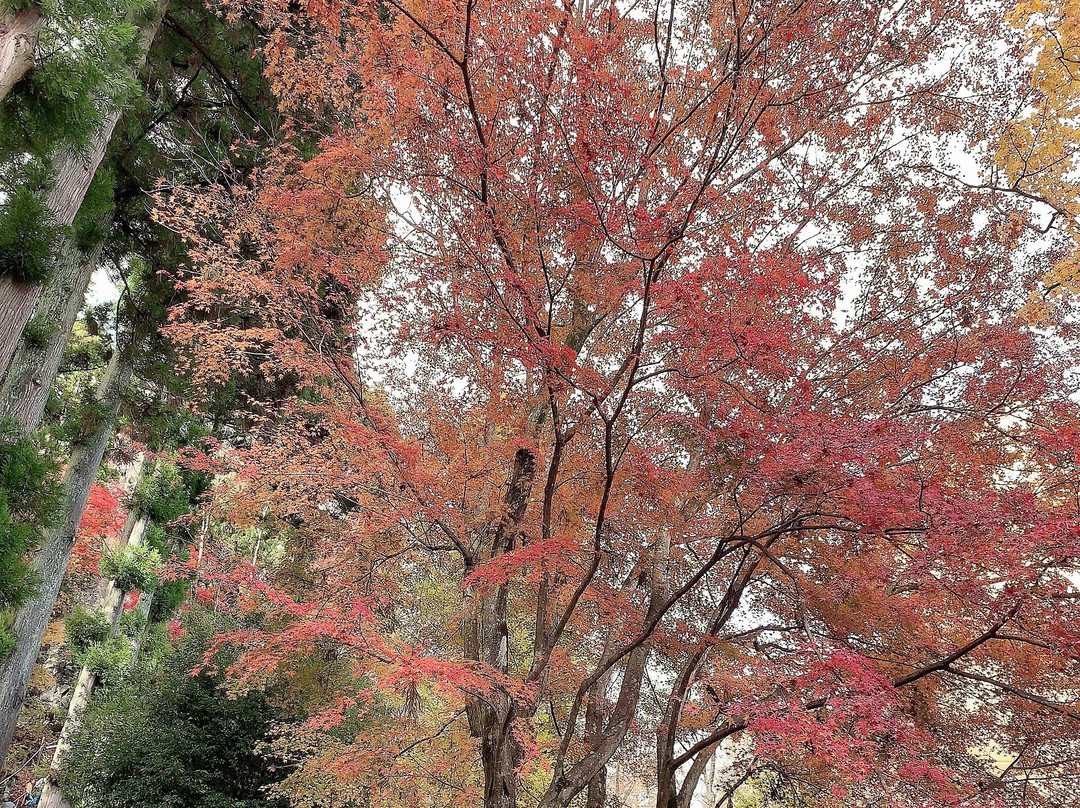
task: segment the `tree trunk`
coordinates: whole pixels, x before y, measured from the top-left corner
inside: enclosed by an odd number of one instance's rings
[[[72,737],[81,724],[82,715],[97,684],[97,674],[83,666],[69,704],[68,713],[54,752],[50,773],[40,799],[39,808],[67,808],[68,804],[62,795],[59,786],[59,773],[70,751]],[[101,609],[109,620],[109,640],[117,635],[123,611],[124,592],[116,586],[116,581],[111,581]],[[128,545],[139,546],[147,525],[147,517],[141,514],[133,519],[132,530],[123,532],[128,540],[119,542],[115,549],[119,550]]]
[[[39,38],[42,22],[40,14],[36,8],[29,8],[11,17],[5,16],[1,24],[4,29],[0,33],[0,101],[2,101],[14,86],[29,73],[34,64],[34,53]]]
[[[103,158],[114,129],[122,114],[122,109],[116,108],[108,113],[91,139],[91,145],[86,155],[77,155],[67,150],[55,155],[53,162],[53,184],[48,193],[46,203],[56,226],[67,226],[72,223],[93,177]],[[42,287],[38,284],[17,283],[5,276],[0,282],[0,372],[6,373],[26,325],[33,311]],[[160,26],[167,0],[158,0],[156,7],[140,30],[136,58],[130,69],[131,75],[137,75],[145,63],[150,46]]]
[[[517,707],[507,693],[495,691],[485,699],[471,699],[467,707],[471,735],[481,738],[481,759],[485,777],[484,808],[515,808],[517,796],[517,771],[523,752],[512,733],[513,721],[518,716]],[[508,673],[508,587],[503,585],[480,597],[467,588],[464,634],[464,655],[466,659],[484,663],[504,674]],[[504,498],[506,513],[499,522],[489,527],[477,559],[467,559],[465,571],[466,578],[482,563],[493,559],[512,549],[527,508],[535,475],[535,453],[527,448],[516,451],[509,487]]]
[[[99,242],[88,254],[81,253],[65,238],[56,269],[44,285],[34,310],[33,318],[48,324],[52,329],[42,345],[32,345],[25,340],[18,340],[13,358],[0,384],[0,417],[12,417],[24,433],[33,432],[40,423],[74,323],[83,305],[87,287],[101,255],[102,246]]]
[[[74,447],[63,478],[64,504],[62,516],[50,531],[46,542],[35,560],[35,569],[42,582],[35,596],[18,610],[14,626],[16,646],[11,655],[0,664],[0,768],[6,757],[40,645],[69,562],[77,531],[89,492],[112,434],[119,407],[121,392],[131,377],[131,365],[118,349],[110,361],[99,384],[95,397],[101,409],[91,432],[83,443]]]
[[[605,775],[608,763],[622,744],[635,716],[641,693],[641,688],[651,651],[647,642],[640,642],[627,654],[621,668],[618,697],[606,718],[602,719],[598,715],[592,720],[603,723],[589,732],[587,715],[585,753],[567,772],[556,768],[556,778],[539,800],[539,808],[568,808],[581,793],[590,789],[597,778]],[[639,584],[648,595],[648,605],[644,622],[659,618],[670,589],[668,566],[671,552],[670,536],[665,533],[650,550],[651,557],[641,565],[651,570],[649,576]],[[592,687],[602,687],[601,681],[613,672],[611,667]],[[572,718],[565,730],[572,734],[574,722]],[[603,656],[610,658],[606,650]]]
[[[606,688],[607,676],[590,692],[585,721],[585,734],[588,744],[598,744],[603,730],[603,714],[600,704],[602,693]],[[586,793],[586,808],[603,808],[606,800],[606,788],[607,768],[606,764],[601,766],[599,770],[589,783]]]

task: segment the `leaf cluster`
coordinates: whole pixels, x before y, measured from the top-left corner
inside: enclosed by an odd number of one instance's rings
[[[95,644],[103,642],[108,638],[109,630],[109,622],[99,610],[90,611],[81,606],[77,606],[74,610],[64,617],[64,628],[67,644],[75,654],[82,654],[86,652]]]
[[[45,532],[56,518],[60,503],[60,489],[57,466],[53,458],[41,449],[34,438],[23,435],[12,421],[0,421],[0,613],[9,612],[33,594],[36,586],[36,576],[30,562],[30,552],[40,544]],[[9,618],[0,622],[0,653],[10,652]]]
[[[48,274],[52,257],[59,243],[60,233],[53,223],[51,215],[40,195],[25,185],[16,190],[0,206],[0,275],[6,275],[21,283],[42,283]]]
[[[163,568],[163,563],[157,550],[145,545],[128,545],[122,549],[105,554],[99,564],[100,573],[104,578],[111,579],[122,592],[147,591],[155,588]]]

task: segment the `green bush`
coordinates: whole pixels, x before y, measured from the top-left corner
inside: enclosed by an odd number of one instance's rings
[[[150,806],[187,806],[202,808],[287,808],[287,801],[267,796],[266,787],[281,779],[287,771],[256,751],[268,740],[273,721],[282,717],[258,691],[230,699],[220,688],[222,676],[189,675],[190,670],[201,663],[213,632],[228,627],[217,614],[188,615],[185,634],[175,649],[167,647],[159,661],[139,666],[132,675],[100,692],[90,703],[72,740],[71,753],[61,775],[61,788],[74,808],[142,808]],[[218,659],[223,667],[230,660]]]
[[[146,626],[145,617],[142,611],[136,607],[123,612],[120,622],[120,630],[123,635],[133,640],[141,634]]]
[[[0,275],[8,275],[17,281],[27,283],[42,283],[49,273],[54,255],[59,243],[60,232],[53,224],[50,213],[40,195],[25,185],[14,192],[0,207]]]
[[[46,453],[41,451],[34,439],[22,435],[12,420],[0,421],[0,659],[6,658],[10,651],[9,644],[2,638],[9,635],[15,609],[34,594],[37,584],[37,577],[32,566],[31,552],[41,543],[45,531],[53,522],[59,510],[60,494],[56,462]]]
[[[22,335],[24,342],[31,348],[39,350],[45,348],[57,329],[56,323],[44,315],[37,315],[27,322]]]
[[[130,545],[119,550],[107,553],[99,563],[99,572],[103,577],[112,579],[117,587],[123,592],[140,591],[149,591],[156,586],[164,565],[158,552],[149,546],[143,545],[134,546]]]
[[[161,524],[166,524],[188,512],[190,508],[189,494],[180,473],[175,465],[162,461],[157,461],[143,476],[134,493],[134,506],[148,515],[151,521]]]
[[[109,624],[104,614],[99,611],[90,611],[80,606],[64,618],[65,635],[69,646],[75,654],[83,654],[93,645],[107,639],[109,632]]]
[[[7,658],[15,649],[16,645],[16,639],[12,630],[6,626],[0,626],[0,660]]]
[[[131,669],[133,659],[131,643],[126,636],[120,635],[92,644],[81,653],[73,655],[76,661],[97,675],[106,684],[115,684],[121,681]]]

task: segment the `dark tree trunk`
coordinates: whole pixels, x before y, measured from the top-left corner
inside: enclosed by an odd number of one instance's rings
[[[484,808],[515,808],[517,797],[517,769],[522,757],[522,749],[512,734],[513,720],[518,717],[518,708],[507,693],[495,692],[485,700],[472,699],[467,706],[471,735],[481,738],[481,757],[485,777]],[[504,674],[508,673],[508,587],[504,585],[482,596],[467,589],[464,653],[466,659],[484,663]],[[503,501],[507,509],[502,519],[488,529],[476,557],[466,560],[466,578],[483,563],[494,559],[512,549],[527,508],[535,475],[536,454],[527,448],[516,451],[509,487]]]

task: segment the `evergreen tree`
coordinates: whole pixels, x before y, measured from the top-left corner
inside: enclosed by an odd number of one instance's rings
[[[192,676],[188,672],[201,664],[212,633],[224,627],[218,615],[206,614],[186,620],[187,633],[173,647],[159,634],[157,656],[120,683],[108,687],[91,704],[73,741],[72,753],[61,782],[75,808],[143,808],[147,806],[181,806],[193,808],[285,808],[285,801],[268,799],[264,789],[282,776],[258,751],[278,714],[263,694],[252,693],[233,699],[221,690],[222,675],[205,672]],[[214,661],[222,665],[229,660],[219,658]]]

